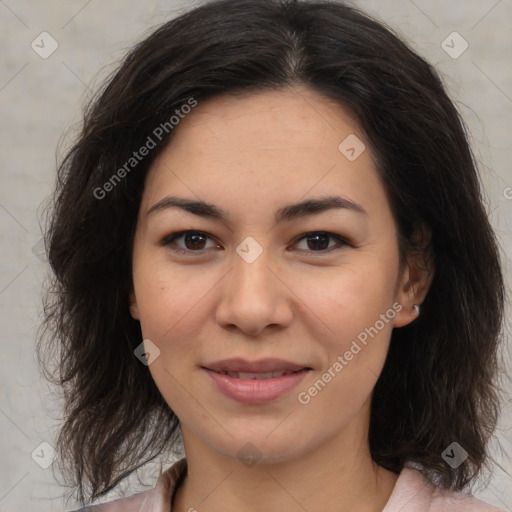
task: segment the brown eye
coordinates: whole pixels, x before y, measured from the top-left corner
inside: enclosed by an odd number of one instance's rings
[[[308,248],[312,250],[323,250],[328,249],[330,236],[325,233],[319,233],[307,237],[306,239],[308,244]]]
[[[207,249],[205,246],[207,242],[211,237],[206,233],[199,231],[188,230],[175,233],[172,234],[163,239],[161,243],[162,246],[170,246],[173,251],[180,253],[184,253],[201,252]],[[182,239],[183,241],[184,247],[176,247],[176,241]],[[218,245],[214,246],[218,248]]]
[[[190,233],[186,233],[184,236],[185,245],[187,249],[191,250],[198,249],[200,250],[204,248],[205,242],[206,237],[202,234]]]
[[[211,236],[201,231],[189,230],[170,234],[161,241],[160,245],[167,247],[168,246],[175,252],[184,254],[201,253],[211,248],[219,248],[220,246],[214,242]],[[299,252],[324,254],[340,248],[343,246],[351,246],[351,244],[340,236],[327,232],[311,232],[303,235],[295,241],[294,245],[306,240],[306,248],[297,249]],[[214,245],[210,247],[205,247],[209,239]],[[337,244],[331,245],[332,240],[337,241]],[[176,243],[182,239],[181,246]]]
[[[350,245],[348,242],[339,236],[328,232],[312,232],[302,235],[296,242],[296,244],[304,240],[306,241],[306,249],[297,249],[302,252],[328,252],[335,248],[339,248],[339,246]],[[336,240],[339,243],[329,247],[330,241],[332,239]]]

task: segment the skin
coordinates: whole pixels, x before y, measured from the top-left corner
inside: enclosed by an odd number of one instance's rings
[[[165,400],[180,419],[189,472],[175,496],[173,511],[238,511],[379,512],[387,502],[398,476],[372,462],[367,441],[372,390],[385,362],[392,330],[414,321],[413,304],[421,304],[430,282],[419,261],[412,259],[400,269],[396,226],[369,147],[355,119],[342,107],[306,88],[295,87],[237,97],[224,95],[201,102],[179,124],[170,143],[156,159],[147,176],[134,240],[131,315],[140,321],[144,339],[150,339],[161,352],[148,368]],[[250,360],[275,357],[313,368],[297,388],[269,404],[255,405],[239,404],[219,392],[200,365],[237,356]],[[298,402],[297,393],[308,390],[333,363],[350,348],[352,341],[398,301],[403,308],[306,406]],[[275,225],[274,212],[286,204],[338,194],[362,206],[366,215],[347,209],[333,209]],[[231,215],[229,223],[201,217],[174,207],[147,213],[152,206],[168,195],[211,202]],[[349,161],[337,147],[351,133],[366,144],[366,149],[355,161]],[[199,250],[182,236],[166,247],[159,244],[167,235],[184,230],[202,230],[212,238],[199,238]],[[262,247],[262,253],[250,264],[237,254],[236,249],[248,235]],[[313,241],[298,237],[312,231],[330,232],[351,242],[343,245],[335,238],[326,239],[327,249],[317,249]],[[253,467],[243,463],[236,454],[248,442],[256,447],[261,457]],[[189,254],[177,254],[171,247],[189,249]]]

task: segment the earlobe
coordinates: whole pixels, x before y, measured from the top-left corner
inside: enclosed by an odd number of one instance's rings
[[[129,310],[131,315],[133,319],[138,320],[139,320],[139,314],[137,305],[135,297],[135,295],[132,291],[129,296]]]
[[[422,304],[416,296],[411,280],[410,272],[409,268],[406,268],[403,273],[400,285],[396,298],[396,300],[402,307],[395,317],[393,324],[394,327],[402,327],[409,324],[417,318],[416,311],[414,307],[416,305]]]
[[[403,285],[397,296],[397,301],[402,305],[402,309],[395,315],[393,326],[396,327],[402,327],[411,323],[417,319],[421,313],[421,305],[429,289],[431,281],[431,274],[423,275],[420,281],[412,282],[409,280],[403,284]],[[406,271],[405,274],[408,276],[410,272]]]

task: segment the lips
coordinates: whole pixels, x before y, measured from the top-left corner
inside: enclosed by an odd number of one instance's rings
[[[306,376],[310,370],[304,369],[287,375],[283,375],[279,377],[247,379],[243,379],[231,376],[210,370],[204,370],[214,384],[216,389],[229,398],[240,403],[248,405],[261,405],[275,400],[287,394],[299,385],[299,384]]]
[[[216,389],[231,399],[246,405],[261,405],[275,400],[288,393],[302,381],[312,368],[302,365],[278,359],[266,359],[252,362],[238,358],[210,363],[202,367],[206,372],[215,385]]]

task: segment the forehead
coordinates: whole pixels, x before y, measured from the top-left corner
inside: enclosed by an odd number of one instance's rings
[[[343,107],[335,101],[303,87],[296,86],[278,90],[266,90],[255,93],[244,93],[239,95],[227,94],[200,101],[190,114],[180,121],[179,128],[174,135],[174,147],[178,146],[185,135],[188,140],[194,137],[206,143],[217,139],[222,140],[228,131],[233,144],[219,149],[231,149],[235,146],[250,147],[256,145],[263,149],[282,148],[289,147],[292,142],[297,150],[306,150],[314,146],[335,144],[341,136],[361,131],[355,118]]]
[[[358,124],[348,111],[336,102],[309,90],[296,87],[283,90],[272,90],[238,96],[224,95],[201,101],[175,127],[171,141],[155,161],[147,177],[145,194],[146,202],[155,203],[168,194],[185,196],[222,204],[236,213],[249,210],[250,205],[255,211],[270,208],[275,212],[282,204],[293,203],[308,196],[341,194],[357,203],[372,201],[381,207],[383,192],[376,173],[374,162]],[[347,139],[356,142],[356,149],[362,152],[354,159],[349,159],[339,147]]]

